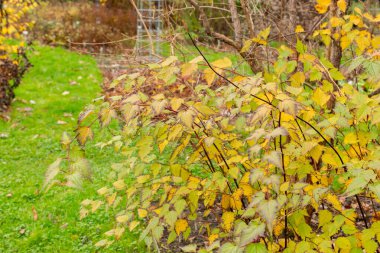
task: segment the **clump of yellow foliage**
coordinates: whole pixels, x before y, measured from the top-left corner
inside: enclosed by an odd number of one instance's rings
[[[20,48],[24,46],[24,39],[23,34],[26,34],[27,30],[31,25],[31,23],[25,20],[25,14],[37,6],[37,2],[33,0],[4,0],[0,5],[0,58],[7,58],[10,54],[17,53]],[[18,42],[14,43],[6,43],[10,39],[14,39]]]

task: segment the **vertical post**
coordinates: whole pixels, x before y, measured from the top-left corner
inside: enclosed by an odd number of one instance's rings
[[[138,55],[148,57],[150,61],[155,60],[157,55],[161,53],[160,47],[160,43],[162,28],[162,0],[138,0],[136,11],[138,12],[137,31],[136,52]]]

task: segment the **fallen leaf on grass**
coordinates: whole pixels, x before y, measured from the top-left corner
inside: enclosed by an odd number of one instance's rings
[[[34,206],[32,208],[33,216],[33,220],[36,221],[38,220],[38,214]]]
[[[0,137],[1,139],[5,139],[9,137],[9,134],[7,133],[0,133]]]
[[[67,122],[60,120],[58,120],[57,123],[59,125],[63,125],[67,124]]]
[[[33,111],[33,108],[29,107],[26,107],[22,108],[17,108],[18,111],[23,112],[29,112]]]

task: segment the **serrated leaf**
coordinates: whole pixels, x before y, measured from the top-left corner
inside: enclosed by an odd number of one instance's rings
[[[265,156],[264,155],[264,160],[265,160],[274,165],[277,167],[282,169],[282,164],[281,153],[278,151],[272,151],[271,153]]]
[[[116,117],[116,113],[115,110],[109,108],[105,108],[101,110],[99,114],[99,117],[102,127],[108,126],[111,120],[111,119]]]
[[[219,252],[222,253],[238,253],[239,251],[239,250],[238,246],[235,245],[229,242],[224,244],[223,244],[220,249]]]
[[[174,207],[178,215],[182,215],[181,214],[185,208],[187,204],[185,200],[183,199],[181,199],[179,200],[174,203]]]
[[[197,245],[195,244],[191,244],[183,247],[180,247],[183,252],[197,252]]]
[[[245,250],[244,253],[267,253],[268,251],[265,246],[264,244],[260,243],[251,243],[253,244],[248,245]]]
[[[78,143],[83,146],[84,146],[87,140],[93,138],[93,133],[90,127],[86,126],[81,126],[76,129]]]
[[[262,201],[257,208],[257,209],[261,216],[265,219],[267,227],[270,233],[272,233],[273,229],[273,223],[276,217],[277,209],[278,209],[278,205],[277,201],[273,200],[268,200],[270,201]]]
[[[290,77],[291,84],[292,86],[296,86],[296,87],[300,86],[304,83],[306,78],[305,79],[305,74],[302,72],[297,72]]]
[[[67,150],[70,146],[71,142],[71,138],[70,137],[67,133],[68,132],[64,132],[62,135],[61,140],[62,149],[65,150]]]
[[[258,224],[250,223],[247,228],[242,231],[240,241],[240,247],[246,246],[248,244],[252,242],[257,240],[260,237],[264,235],[265,231],[265,225],[264,223]]]
[[[312,96],[312,100],[318,105],[322,107],[329,101],[330,97],[329,95],[323,92],[321,88],[320,89],[319,87],[315,89]]]
[[[190,128],[192,128],[192,125],[194,121],[194,116],[195,116],[193,111],[192,110],[188,110],[186,111],[181,111],[178,115],[178,117],[184,125]]]
[[[88,109],[86,110],[81,112],[78,118],[78,124],[79,124],[92,114],[94,113],[94,110],[92,109]]]
[[[357,136],[355,132],[351,132],[347,134],[346,134],[344,138],[344,144],[354,144],[358,142]]]
[[[178,215],[176,211],[170,211],[166,213],[164,217],[166,223],[172,228],[174,227],[178,217]]]
[[[45,189],[48,184],[53,180],[60,171],[60,165],[63,159],[59,158],[49,166],[45,174],[45,180],[42,188],[44,188]]]

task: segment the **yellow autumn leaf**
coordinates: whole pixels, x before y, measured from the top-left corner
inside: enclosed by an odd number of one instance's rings
[[[183,232],[186,231],[187,227],[188,227],[188,223],[187,220],[183,219],[178,219],[175,224],[175,230],[177,234],[178,235]]]
[[[340,18],[336,17],[332,17],[330,20],[331,26],[333,27],[337,27],[343,24],[345,22]]]
[[[198,65],[195,63],[186,63],[182,65],[181,68],[182,77],[187,77],[191,75],[198,69]]]
[[[194,111],[190,110],[186,110],[188,111],[181,111],[178,115],[179,118],[184,125],[190,128],[192,128],[192,125],[194,121]]]
[[[77,137],[77,139],[80,145],[84,145],[88,139],[92,139],[93,137],[93,133],[90,127],[86,126],[81,126],[76,129]]]
[[[323,162],[327,164],[329,164],[335,166],[339,166],[340,164],[335,158],[337,157],[331,154],[327,153],[325,154],[323,154],[322,159]]]
[[[119,228],[115,228],[114,233],[115,239],[118,240],[120,239],[123,234],[125,230],[125,228],[121,227],[117,227]]]
[[[210,244],[212,244],[215,240],[219,238],[219,235],[217,234],[211,234],[208,239]]]
[[[296,72],[296,73],[292,75],[290,79],[292,87],[293,86],[298,86],[302,85],[305,81],[305,74],[302,72]]]
[[[165,139],[165,140],[158,145],[159,146],[159,150],[161,154],[165,148],[169,142],[167,142],[169,141]]]
[[[204,72],[204,76],[206,81],[208,85],[211,85],[214,81],[216,77],[216,75],[214,71],[209,68],[207,69],[205,69]]]
[[[224,194],[222,196],[221,204],[223,209],[227,210],[230,206],[230,198],[232,197],[228,196],[230,195]]]
[[[312,96],[312,100],[318,105],[322,107],[329,101],[330,97],[329,95],[323,92],[321,88],[316,88],[318,89],[315,89],[313,94]]]
[[[347,8],[347,4],[345,0],[338,0],[337,4],[339,9],[341,10],[339,11],[345,12]]]
[[[288,190],[289,188],[290,182],[289,181],[287,182],[283,182],[285,183],[281,184],[280,189],[281,192],[284,192]]]
[[[232,194],[232,198],[230,198],[230,203],[231,207],[235,210],[241,210],[243,206],[242,207],[242,203],[241,196],[243,195],[243,191],[242,189],[238,189]]]
[[[225,212],[224,214],[223,212],[222,219],[222,226],[225,230],[229,232],[232,229],[235,218],[235,214],[232,212]]]
[[[243,193],[243,195],[247,197],[249,200],[252,196],[253,194],[253,189],[251,185],[244,183],[242,184],[240,181],[241,186],[239,187],[242,189]]]
[[[132,221],[129,225],[129,230],[132,231],[139,225],[139,221]]]
[[[259,36],[265,41],[268,37],[270,33],[271,29],[270,25],[269,27],[268,27],[265,29],[261,31],[260,30]]]
[[[125,186],[124,180],[122,179],[119,180],[113,183],[113,186],[118,190],[122,190]]]
[[[116,192],[106,197],[107,204],[110,206],[111,205],[114,203],[117,195],[117,194]]]
[[[147,210],[143,209],[138,209],[138,214],[139,218],[145,218],[146,217],[148,213]]]
[[[229,58],[225,57],[222,59],[220,59],[215,61],[211,63],[212,66],[218,68],[227,68],[232,66],[232,62]]]
[[[343,51],[344,50],[347,48],[351,45],[351,40],[347,37],[349,36],[342,36],[340,41],[340,45]]]
[[[273,232],[275,236],[277,236],[281,235],[282,232],[284,228],[285,227],[283,222],[278,222],[274,227]]]
[[[181,98],[177,98],[175,97],[170,100],[170,104],[173,110],[176,111],[177,111],[184,102],[185,101]]]
[[[341,203],[336,195],[328,194],[326,197],[326,201],[328,201],[336,210],[340,211],[342,210],[342,206]]]
[[[318,12],[318,13],[322,14],[326,13],[331,3],[331,0],[317,0],[317,6],[316,4],[315,8]]]
[[[297,25],[295,31],[295,33],[300,33],[304,32],[304,28],[300,25]]]
[[[111,119],[116,117],[116,111],[112,109],[108,108],[105,108],[101,110],[99,114],[99,117],[102,127],[108,126],[111,120]]]
[[[127,215],[121,215],[116,217],[116,221],[119,223],[124,223],[128,221],[130,217]]]
[[[344,144],[354,144],[358,142],[356,133],[352,132],[351,132],[347,134],[346,133],[344,140]]]

